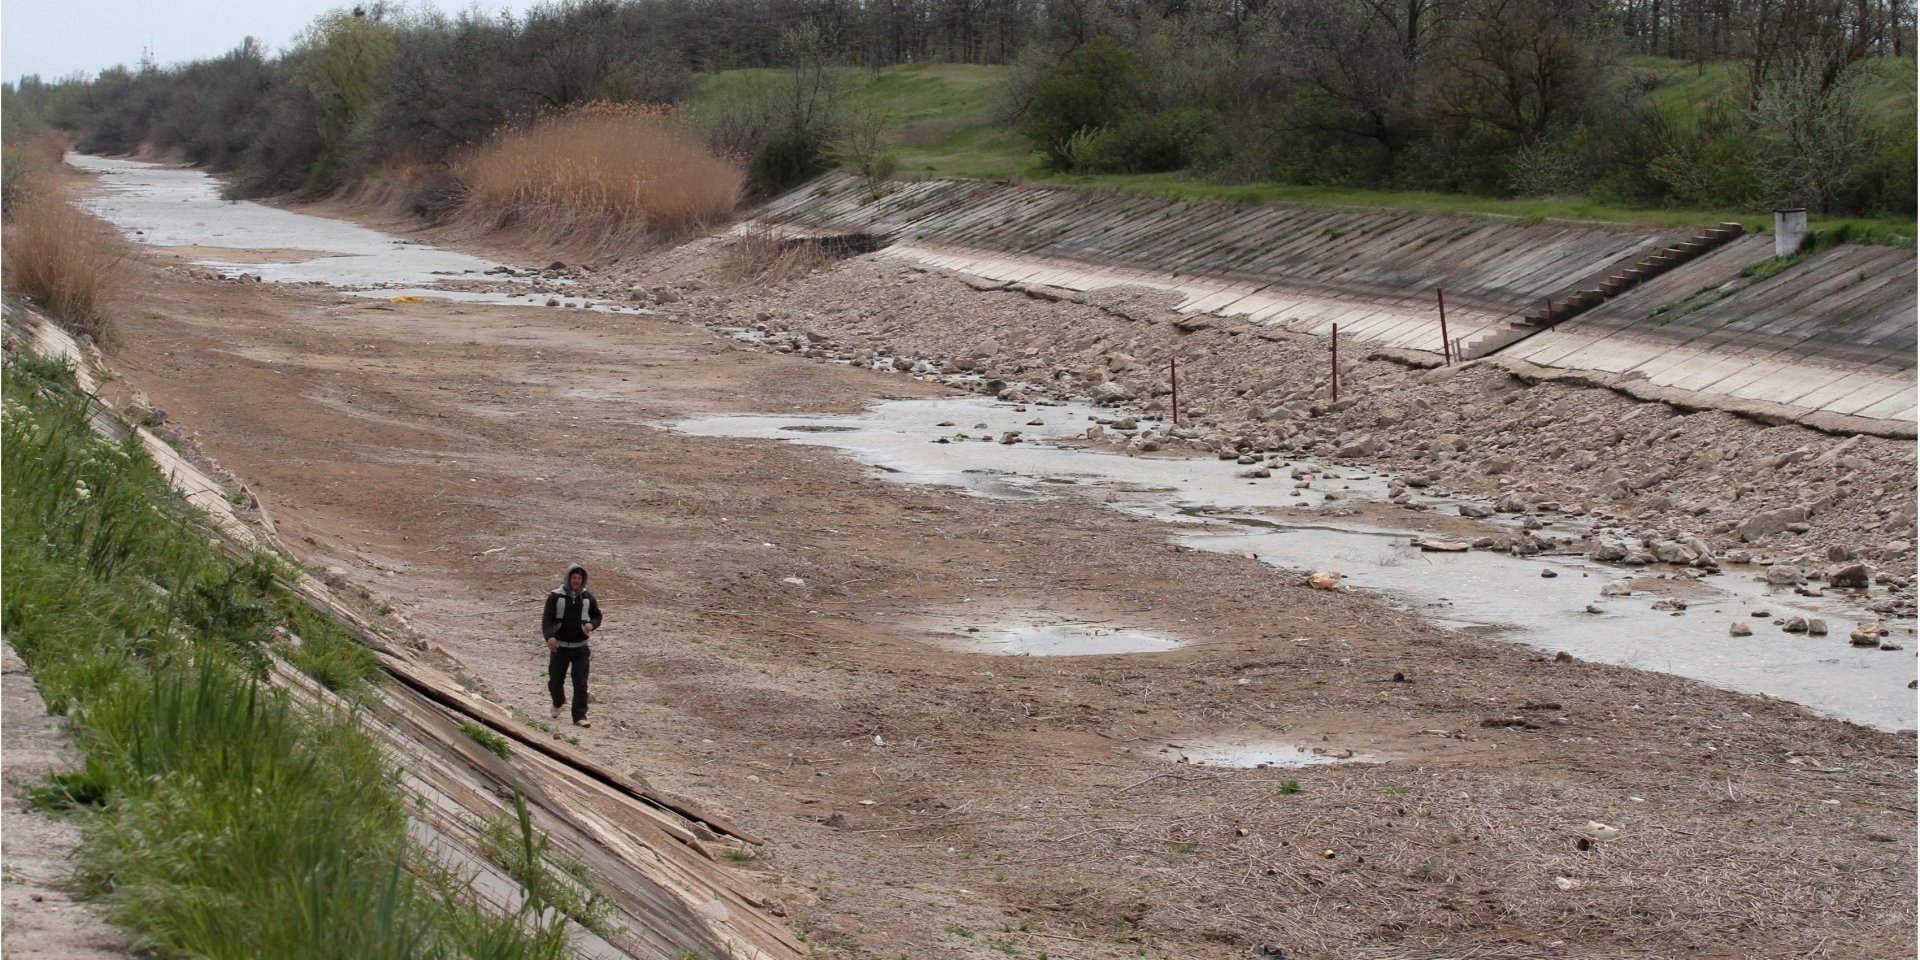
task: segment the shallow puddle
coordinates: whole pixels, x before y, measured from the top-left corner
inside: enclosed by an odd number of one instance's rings
[[[1731,574],[1683,584],[1694,597],[1682,612],[1655,608],[1657,593],[1603,598],[1601,588],[1616,580],[1659,575],[1646,569],[1629,570],[1572,557],[1524,558],[1479,551],[1455,554],[1419,552],[1402,533],[1304,526],[1272,532],[1185,535],[1180,542],[1200,549],[1253,555],[1276,566],[1341,571],[1344,585],[1382,594],[1448,625],[1586,659],[1681,675],[1730,690],[1767,694],[1860,722],[1892,729],[1915,727],[1915,701],[1906,684],[1914,675],[1913,654],[1850,647],[1847,635],[1860,620],[1838,601],[1771,593],[1765,583]],[[1825,619],[1830,631],[1825,637],[1786,633],[1773,621],[1794,616]],[[1897,637],[1911,641],[1912,624],[1885,624]],[[1729,627],[1736,621],[1750,625],[1753,636],[1729,636]],[[1758,609],[1771,614],[1763,619],[1751,616]]]
[[[674,428],[693,435],[784,440],[832,446],[900,481],[957,488],[978,495],[1012,500],[1054,495],[1062,487],[1089,489],[1120,506],[1137,502],[1142,510],[1159,513],[1178,509],[1294,509],[1310,511],[1327,505],[1385,498],[1387,479],[1376,475],[1360,480],[1358,471],[1339,471],[1339,478],[1317,479],[1297,496],[1284,467],[1265,480],[1235,478],[1243,466],[1182,456],[1130,456],[1106,450],[1073,449],[1050,442],[1084,437],[1087,428],[1117,415],[1115,411],[1078,404],[1010,404],[982,397],[943,397],[883,401],[858,414],[805,417],[789,415],[719,415],[678,422]],[[1162,428],[1159,422],[1143,421],[1142,428]],[[1001,443],[1011,433],[1019,435],[1016,443]]]
[[[1002,629],[979,634],[979,647],[986,652],[1020,656],[1076,656],[1162,652],[1178,648],[1178,641],[1143,633],[1092,626],[1054,625]]]
[[[1343,749],[1307,748],[1284,742],[1251,740],[1217,740],[1166,747],[1161,753],[1169,759],[1194,765],[1250,769],[1272,768],[1289,769],[1344,763],[1378,763],[1377,758]]]
[[[1772,590],[1743,571],[1669,585],[1690,604],[1683,613],[1653,609],[1659,595],[1603,597],[1600,589],[1610,581],[1660,576],[1657,570],[1600,564],[1577,557],[1518,557],[1490,552],[1424,553],[1410,545],[1411,533],[1344,522],[1325,508],[1385,499],[1388,475],[1336,467],[1296,498],[1286,467],[1258,481],[1235,476],[1245,466],[1201,458],[1130,456],[1107,449],[1079,449],[1045,442],[1082,435],[1094,417],[1111,418],[1115,412],[1077,405],[1016,407],[981,396],[885,401],[859,414],[836,416],[720,416],[681,422],[675,428],[696,435],[763,438],[834,447],[895,481],[955,487],[976,495],[1006,498],[1079,496],[1198,529],[1177,538],[1192,548],[1244,555],[1296,571],[1341,571],[1347,585],[1383,596],[1447,628],[1592,660],[1676,674],[1732,690],[1773,696],[1856,722],[1891,729],[1916,728],[1916,702],[1906,685],[1915,675],[1913,621],[1881,621],[1891,638],[1908,645],[1909,651],[1851,648],[1847,635],[1862,616],[1842,597],[1806,598]],[[1796,615],[1827,620],[1827,637],[1785,633],[1772,620]],[[1753,636],[1732,637],[1728,629],[1736,621],[1751,625]],[[1423,494],[1417,502],[1446,507],[1455,501]],[[1021,431],[1021,443],[998,442],[1007,431]]]

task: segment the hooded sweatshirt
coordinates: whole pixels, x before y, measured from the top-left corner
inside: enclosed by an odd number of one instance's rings
[[[577,563],[569,566],[560,586],[547,596],[543,612],[542,629],[544,639],[559,641],[560,646],[569,648],[586,647],[589,638],[582,628],[583,622],[596,630],[602,622],[602,615],[594,596],[585,589],[588,575],[585,567]],[[582,582],[581,590],[570,590],[569,582],[574,572],[580,573]]]

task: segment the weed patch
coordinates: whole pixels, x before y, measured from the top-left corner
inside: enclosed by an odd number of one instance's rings
[[[469,722],[459,725],[460,732],[503,760],[511,760],[511,751],[509,743],[504,737],[483,726]]]

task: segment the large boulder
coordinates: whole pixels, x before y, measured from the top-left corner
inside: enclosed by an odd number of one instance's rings
[[[1873,575],[1873,570],[1865,564],[1855,562],[1833,568],[1827,575],[1827,581],[1830,586],[1842,588],[1865,588],[1870,585]]]
[[[1756,542],[1785,531],[1792,525],[1805,523],[1810,517],[1810,511],[1804,504],[1757,513],[1737,526],[1737,534],[1744,542]]]

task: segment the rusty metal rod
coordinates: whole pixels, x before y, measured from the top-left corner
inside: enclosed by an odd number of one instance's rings
[[[1442,336],[1443,360],[1448,367],[1452,364],[1453,353],[1450,347],[1451,341],[1448,334],[1444,302],[1444,293],[1442,288],[1436,286],[1436,292]]]
[[[1179,410],[1177,376],[1177,358],[1169,358],[1172,410],[1172,422],[1174,427],[1179,427]]]

